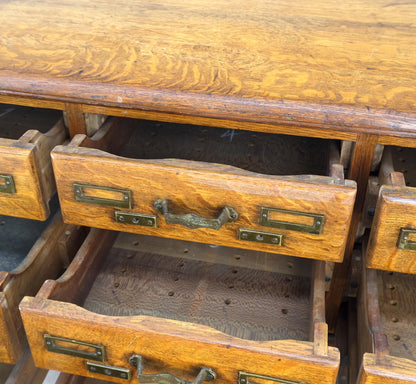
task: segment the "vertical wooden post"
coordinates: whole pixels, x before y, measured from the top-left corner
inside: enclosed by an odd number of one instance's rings
[[[329,291],[326,298],[326,319],[330,333],[335,333],[337,319],[345,288],[348,281],[352,256],[358,225],[361,219],[369,177],[378,137],[374,135],[358,134],[356,142],[350,171],[349,178],[357,182],[357,194],[352,217],[351,224],[347,240],[346,248],[343,262],[335,265]]]
[[[76,134],[87,134],[87,129],[83,110],[82,105],[78,104],[67,103],[65,105],[65,109],[70,138],[72,139]]]

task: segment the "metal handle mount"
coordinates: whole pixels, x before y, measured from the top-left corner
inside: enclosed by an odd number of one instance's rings
[[[131,364],[137,368],[137,378],[138,382],[143,383],[149,383],[172,384],[201,384],[205,381],[211,381],[215,380],[216,376],[215,372],[208,368],[203,367],[193,382],[186,381],[177,377],[167,373],[151,374],[143,374],[143,361],[142,356],[134,354],[129,359]]]
[[[234,221],[238,219],[238,214],[233,208],[228,206],[224,207],[218,218],[214,219],[206,218],[196,215],[192,213],[180,215],[176,214],[169,213],[168,208],[168,200],[164,199],[158,199],[154,204],[155,208],[163,215],[167,224],[177,224],[185,226],[191,229],[204,228],[208,228],[218,230],[222,227],[225,223]]]

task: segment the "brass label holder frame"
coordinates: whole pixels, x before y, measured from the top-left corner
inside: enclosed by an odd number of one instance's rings
[[[323,230],[325,219],[325,215],[321,214],[309,213],[291,210],[287,210],[278,208],[261,207],[260,218],[260,225],[267,227],[290,230],[306,233],[317,234],[321,234]],[[281,213],[286,215],[301,216],[310,218],[314,219],[312,225],[283,221],[270,219],[269,214],[273,212]]]
[[[130,369],[102,364],[93,362],[87,362],[87,368],[89,372],[97,374],[101,374],[109,377],[113,377],[126,380],[131,380],[131,373]]]
[[[238,382],[238,384],[254,384],[254,382],[250,382],[250,379],[257,379],[271,381],[281,384],[305,384],[307,383],[283,379],[278,378],[274,377],[257,374],[254,374],[242,371],[239,371]]]
[[[401,228],[397,244],[397,248],[399,249],[406,250],[416,250],[416,241],[413,241],[409,240],[411,234],[416,235],[416,229],[402,228]]]
[[[86,203],[99,205],[129,209],[133,208],[132,195],[132,191],[126,189],[122,189],[109,187],[98,186],[79,183],[75,183],[73,184],[75,200],[82,203]],[[120,193],[122,196],[121,200],[112,199],[93,196],[89,196],[85,194],[85,189],[105,191],[116,193]]]
[[[13,177],[10,175],[0,174],[0,179],[4,181],[4,183],[0,184],[0,193],[16,194],[16,190]]]
[[[45,344],[48,351],[55,353],[88,359],[104,362],[106,359],[105,348],[103,345],[99,345],[66,338],[53,336],[48,334],[44,334]],[[72,344],[75,346],[80,346],[90,348],[95,351],[91,352],[57,345],[57,342]]]
[[[115,211],[115,220],[120,223],[127,224],[143,226],[156,228],[158,227],[157,220],[157,216],[130,212]]]
[[[265,244],[269,244],[279,246],[283,246],[283,235],[281,234],[271,233],[260,231],[240,228],[238,230],[238,238],[239,240],[256,242]]]

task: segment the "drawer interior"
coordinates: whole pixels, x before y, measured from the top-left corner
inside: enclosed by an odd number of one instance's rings
[[[19,139],[29,129],[37,130],[42,133],[46,133],[62,116],[62,112],[57,110],[45,109],[20,106],[4,104],[0,104],[0,137],[15,140]]]
[[[377,283],[379,295],[380,314],[383,332],[387,337],[390,355],[415,360],[416,355],[416,305],[415,301],[416,293],[416,275],[382,271],[378,271],[377,276]]]
[[[130,158],[150,159],[173,158],[230,165],[253,172],[274,175],[294,175],[307,174],[328,175],[329,140],[237,130],[228,130],[220,128],[148,121],[136,121],[131,137],[121,151],[114,154]]]
[[[229,335],[243,339],[260,341],[293,339],[303,341],[310,341],[313,306],[311,295],[312,271],[312,261],[285,257],[280,261],[276,261],[280,256],[256,252],[243,251],[225,247],[217,247],[168,239],[155,239],[151,237],[120,233],[112,248],[106,253],[93,271],[88,271],[90,288],[78,287],[85,294],[75,303],[92,312],[110,316],[133,316],[142,315],[206,325]],[[259,268],[248,268],[245,264],[245,260],[252,264],[254,259]],[[90,284],[93,274],[97,277]],[[63,300],[58,291],[57,298]],[[180,253],[185,257],[178,257]]]
[[[43,221],[33,220],[0,215],[0,271],[4,271],[9,272],[18,267],[30,250],[43,231],[47,228],[59,206],[58,199],[56,195],[50,202],[51,214],[47,220]]]
[[[392,147],[391,150],[393,167],[395,171],[403,173],[406,181],[406,185],[409,186],[416,187],[416,150],[413,148],[396,147]]]

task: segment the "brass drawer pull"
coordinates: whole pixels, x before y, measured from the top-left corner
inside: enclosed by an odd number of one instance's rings
[[[158,199],[154,204],[155,208],[163,215],[167,224],[177,224],[185,226],[191,229],[204,228],[208,228],[218,230],[222,227],[225,223],[234,221],[238,219],[238,214],[233,208],[229,207],[224,207],[218,218],[214,219],[204,218],[197,215],[191,213],[187,214],[180,215],[174,214],[168,212],[168,201],[165,199]]]
[[[324,226],[325,215],[319,214],[315,214],[283,209],[262,207],[261,210],[260,225],[268,227],[291,230],[300,232],[316,234],[321,234]],[[299,223],[280,220],[270,219],[270,215],[274,213],[278,213],[288,216],[302,217],[314,221],[310,224]]]
[[[241,371],[239,373],[238,380],[238,384],[250,384],[250,378],[256,379],[256,383],[260,384],[262,383],[257,381],[259,380],[272,381],[277,383],[284,384],[306,384],[303,382],[297,382],[289,380],[281,379],[273,377],[256,374],[249,373]]]
[[[48,351],[56,353],[78,357],[100,361],[105,361],[106,358],[104,346],[89,343],[65,338],[52,336],[48,334],[44,334],[45,344]],[[94,350],[92,351],[84,350],[80,350],[68,347],[57,345],[57,342],[71,344],[79,346]]]
[[[410,235],[416,235],[416,229],[411,229],[401,228],[397,245],[397,248],[404,250],[416,250],[416,241],[413,241],[409,239]]]
[[[211,381],[215,380],[216,376],[215,372],[208,368],[201,368],[200,372],[192,383],[167,373],[151,374],[143,374],[143,365],[142,356],[134,354],[130,358],[130,363],[137,368],[137,378],[138,382],[143,383],[149,383],[172,384],[200,384],[206,381]]]
[[[74,190],[75,200],[82,203],[86,203],[107,206],[124,208],[131,209],[132,207],[132,193],[130,190],[99,186],[90,185],[78,183],[73,183]],[[98,196],[90,195],[86,195],[86,190],[96,194]],[[120,199],[111,198],[105,196],[115,196],[120,195]]]
[[[0,175],[0,193],[5,193],[12,194],[16,193],[16,191],[13,178],[11,175]]]

